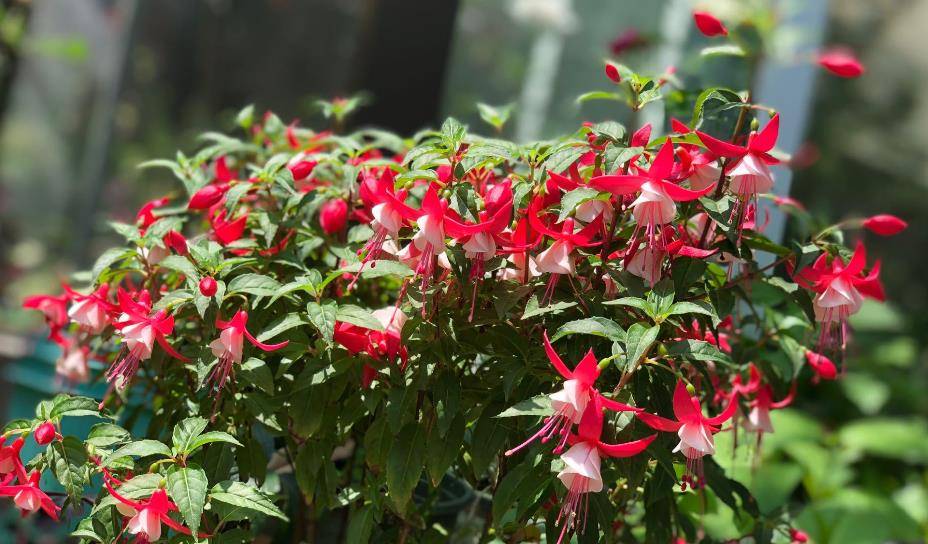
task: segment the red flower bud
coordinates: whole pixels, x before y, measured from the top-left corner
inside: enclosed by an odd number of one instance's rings
[[[818,56],[817,61],[819,65],[829,72],[837,76],[845,78],[856,78],[862,75],[865,71],[864,66],[849,49],[838,47],[821,52]]]
[[[319,219],[320,225],[325,233],[332,234],[342,231],[346,227],[348,206],[346,201],[341,199],[333,199],[325,203],[320,210]]]
[[[176,230],[171,230],[164,236],[163,241],[166,247],[172,250],[179,255],[187,255],[188,251],[187,242],[184,236]]]
[[[807,543],[809,539],[808,535],[804,532],[797,529],[791,528],[790,531],[791,544],[802,544]]]
[[[191,198],[188,204],[188,209],[201,210],[209,208],[221,201],[225,193],[228,189],[228,184],[209,184],[198,190]]]
[[[908,227],[908,223],[898,217],[888,214],[880,214],[867,218],[863,223],[863,227],[876,234],[882,236],[892,236],[900,233]]]
[[[833,362],[825,356],[810,350],[806,352],[806,360],[816,373],[817,377],[826,380],[834,380],[837,375],[837,370]]]
[[[692,14],[697,27],[702,34],[708,37],[723,36],[728,36],[728,30],[719,19],[707,12],[700,11],[696,11]]]
[[[619,73],[618,69],[616,65],[612,63],[607,61],[605,67],[605,73],[608,78],[612,81],[617,84],[621,82],[621,77]]]
[[[288,166],[295,181],[299,181],[307,178],[312,172],[317,164],[316,162],[304,160],[296,163],[295,165]]]
[[[217,282],[213,277],[209,276],[204,276],[199,283],[199,289],[201,294],[206,297],[212,297],[217,291]]]
[[[37,444],[43,446],[52,442],[56,435],[56,430],[54,424],[50,421],[46,421],[38,426],[34,433],[34,438]]]

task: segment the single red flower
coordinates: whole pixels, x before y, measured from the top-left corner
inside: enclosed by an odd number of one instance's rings
[[[893,236],[905,230],[908,226],[907,222],[895,216],[888,214],[880,214],[869,217],[863,221],[863,227],[872,232],[881,236]]]
[[[694,11],[693,14],[694,21],[697,27],[702,34],[708,37],[723,36],[728,36],[728,31],[725,25],[715,16],[705,11]]]
[[[850,49],[843,47],[836,47],[824,51],[818,54],[817,63],[827,71],[837,76],[844,78],[856,78],[861,76],[865,72],[865,68],[859,60]]]

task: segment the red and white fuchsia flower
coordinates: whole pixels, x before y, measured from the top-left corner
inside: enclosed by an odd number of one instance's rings
[[[372,312],[373,317],[380,323],[382,330],[370,329],[344,322],[336,322],[334,330],[334,340],[352,354],[365,353],[376,362],[384,360],[390,362],[400,359],[404,368],[408,357],[408,352],[402,341],[402,329],[408,318],[402,311],[395,307],[389,306]],[[362,386],[368,388],[376,377],[378,372],[377,368],[366,361],[362,370]]]
[[[511,456],[540,438],[544,444],[555,437],[557,441],[554,452],[559,453],[567,443],[572,426],[579,424],[590,403],[597,409],[607,408],[614,411],[631,411],[637,413],[638,409],[603,397],[594,385],[600,373],[600,367],[591,348],[573,370],[569,369],[554,350],[545,331],[543,335],[544,347],[550,363],[565,381],[561,390],[549,396],[554,413],[546,418],[542,427],[525,442],[505,452],[506,456]]]
[[[287,346],[289,341],[273,344],[268,344],[258,341],[247,329],[248,313],[240,309],[228,322],[217,318],[216,327],[221,330],[219,337],[211,342],[209,346],[213,354],[218,360],[208,379],[216,391],[218,403],[219,393],[232,373],[234,366],[242,361],[244,341],[246,339],[253,345],[262,351],[269,352],[278,350]]]
[[[72,303],[68,311],[68,316],[84,330],[90,334],[99,335],[110,322],[110,315],[114,310],[114,306],[108,301],[109,285],[103,282],[95,291],[87,295],[80,294],[72,290],[65,284],[64,288]]]
[[[107,372],[107,380],[117,387],[125,387],[135,375],[141,361],[151,358],[155,342],[169,355],[186,363],[188,359],[176,351],[167,341],[165,337],[173,332],[174,318],[164,310],[152,311],[150,297],[146,291],[139,291],[137,300],[133,300],[127,291],[120,289],[117,295],[119,301],[118,316],[113,324],[126,347]]]
[[[866,249],[862,243],[858,243],[851,259],[847,263],[839,256],[830,257],[827,253],[823,253],[812,266],[800,271],[795,279],[818,294],[813,301],[816,318],[822,325],[821,345],[832,345],[837,342],[843,349],[846,342],[848,318],[859,311],[865,296],[880,301],[885,300],[885,294],[879,278],[880,262],[875,263],[869,273],[865,273],[866,261]]]
[[[42,510],[47,515],[54,520],[58,520],[60,509],[40,487],[39,480],[42,472],[36,471],[27,474],[24,466],[20,458],[20,451],[24,444],[23,438],[19,437],[9,446],[0,446],[0,496],[6,496],[13,497],[13,501],[23,516]]]
[[[701,488],[704,484],[704,476],[702,466],[702,458],[706,455],[713,455],[715,451],[713,435],[720,431],[720,425],[732,417],[737,409],[737,394],[732,395],[726,408],[716,417],[704,417],[697,395],[689,392],[686,384],[682,380],[677,383],[673,397],[673,410],[676,420],[672,420],[640,410],[636,415],[644,423],[657,430],[677,433],[680,441],[673,451],[682,453],[686,459],[686,473],[682,479],[684,489],[688,483],[692,488]]]
[[[114,488],[113,484],[119,485],[119,481],[112,477],[108,472],[104,472],[104,484],[110,495],[118,501],[117,510],[125,517],[129,518],[125,526],[126,532],[137,537],[138,542],[154,542],[161,538],[164,525],[177,532],[186,535],[191,535],[191,531],[170,517],[170,513],[178,511],[177,505],[169,498],[167,492],[163,489],[157,489],[147,499],[137,500],[132,500],[125,497]]]

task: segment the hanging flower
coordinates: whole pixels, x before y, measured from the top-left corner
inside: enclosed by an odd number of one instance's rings
[[[208,379],[216,391],[216,399],[218,404],[219,394],[232,373],[234,365],[241,363],[242,359],[244,339],[248,340],[251,344],[263,351],[269,352],[284,348],[288,345],[289,341],[273,344],[260,343],[246,328],[248,315],[244,310],[239,310],[229,322],[216,318],[216,326],[221,330],[219,338],[212,341],[209,346],[214,356],[218,358],[218,362],[212,371]]]
[[[57,297],[46,295],[38,295],[26,297],[23,302],[23,308],[30,309],[34,309],[42,312],[45,322],[49,329],[48,339],[60,344],[64,343],[64,340],[60,333],[63,328],[67,326],[69,322],[68,309],[69,295],[66,293]]]
[[[559,441],[554,449],[554,453],[560,453],[566,444],[572,426],[579,423],[588,406],[595,400],[597,407],[604,407],[614,411],[630,411],[638,413],[639,409],[605,398],[593,386],[601,370],[591,348],[573,370],[569,369],[554,350],[545,330],[543,334],[543,344],[550,363],[564,380],[562,389],[549,396],[554,413],[544,419],[544,423],[538,431],[521,444],[505,452],[505,456],[511,456],[540,438],[543,444],[556,437]]]
[[[135,535],[144,542],[153,542],[161,538],[163,524],[177,532],[186,535],[191,535],[191,531],[171,518],[168,514],[178,511],[176,504],[169,498],[167,492],[163,489],[156,489],[149,498],[142,500],[131,500],[125,497],[114,489],[111,482],[117,482],[105,471],[104,476],[104,483],[110,495],[118,501],[120,508],[116,508],[125,516],[130,518],[125,528],[129,534]]]
[[[64,345],[62,354],[56,361],[56,374],[73,384],[85,383],[89,381],[89,367],[88,363],[89,347],[80,345],[73,341],[67,341]]]
[[[27,476],[21,464],[19,464],[17,478],[20,483],[12,484],[13,475],[8,475],[4,480],[0,481],[0,496],[12,496],[14,503],[24,516],[40,510],[57,522],[60,508],[39,486],[40,472],[34,471]]]
[[[570,530],[585,527],[588,506],[587,493],[599,493],[603,488],[603,481],[600,471],[602,457],[622,458],[635,456],[645,450],[656,438],[656,433],[642,439],[620,444],[606,444],[601,441],[604,420],[605,398],[596,394],[584,412],[577,429],[577,434],[568,433],[567,440],[571,447],[560,457],[566,467],[558,473],[558,478],[568,490],[556,520],[556,525],[563,525],[558,542],[562,542]]]
[[[720,425],[732,417],[737,409],[737,394],[732,395],[726,408],[717,416],[711,418],[703,416],[698,397],[690,392],[682,380],[677,383],[673,398],[673,409],[676,421],[642,411],[636,414],[647,425],[657,430],[668,432],[677,432],[680,441],[673,451],[682,453],[686,459],[686,473],[683,478],[682,486],[685,490],[687,483],[695,489],[704,486],[704,477],[701,459],[706,455],[712,455],[716,452],[712,435],[720,431]]]
[[[99,335],[110,322],[109,315],[114,309],[114,305],[109,302],[108,298],[109,284],[103,283],[92,293],[85,295],[75,292],[68,285],[63,286],[72,304],[68,311],[68,316],[85,331],[90,334]]]
[[[694,21],[697,27],[702,34],[707,37],[726,36],[728,35],[728,31],[724,24],[715,16],[705,11],[694,11],[693,14]]]

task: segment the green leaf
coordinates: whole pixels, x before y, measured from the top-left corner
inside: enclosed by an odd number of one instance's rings
[[[68,436],[60,440],[53,441],[48,449],[49,463],[56,478],[72,500],[78,501],[82,495],[84,486],[87,482],[86,477],[86,466],[88,458],[84,445],[80,440],[72,436]]]
[[[5,425],[2,430],[2,434],[8,435],[21,434],[32,431],[34,426],[33,421],[26,419],[15,419]]]
[[[159,262],[158,266],[179,272],[195,282],[199,282],[199,274],[195,266],[185,257],[178,255],[170,255]]]
[[[263,275],[251,273],[247,273],[236,277],[229,281],[227,288],[227,294],[231,294],[239,292],[260,296],[273,296],[281,287],[279,283],[271,277]]]
[[[224,481],[217,484],[210,490],[209,497],[210,501],[215,501],[241,509],[264,515],[278,518],[284,521],[288,521],[287,516],[263,493],[252,485],[233,481]]]
[[[330,300],[322,303],[312,301],[307,304],[307,315],[311,324],[318,330],[320,334],[327,344],[332,345],[334,334],[334,329],[338,307],[336,302]]]
[[[187,454],[190,450],[190,446],[206,427],[208,423],[206,419],[199,417],[192,417],[183,420],[174,426],[172,437],[174,451],[178,454]]]
[[[426,433],[422,425],[416,422],[411,422],[403,427],[392,443],[386,468],[386,477],[388,496],[395,507],[401,513],[405,511],[413,491],[419,480],[424,466],[426,446]]]
[[[265,342],[288,330],[309,324],[298,312],[292,312],[274,321],[263,331],[257,335],[257,339],[261,342]]]
[[[108,423],[100,423],[93,426],[89,432],[85,442],[96,447],[101,447],[105,448],[127,442],[131,439],[131,434],[125,429],[117,425]]]
[[[168,470],[166,478],[167,491],[170,497],[177,506],[187,526],[194,535],[198,532],[207,494],[208,482],[205,471],[196,464],[190,464],[185,467],[173,466]]]
[[[266,362],[256,358],[251,358],[243,362],[235,376],[246,384],[252,385],[269,394],[273,394],[275,389],[273,375]]]
[[[672,305],[668,311],[668,315],[674,315],[697,314],[705,315],[711,317],[714,325],[718,325],[719,318],[714,309],[708,302],[701,301],[693,302],[687,302],[677,302]]]
[[[603,91],[595,91],[582,94],[576,98],[576,104],[582,104],[588,101],[597,100],[606,100],[622,102],[626,99],[621,94],[613,92]]]
[[[365,544],[369,542],[371,535],[376,523],[375,519],[376,509],[372,504],[367,504],[352,513],[348,526],[346,542]]]
[[[396,276],[402,278],[414,275],[414,271],[402,262],[389,260],[376,260],[363,265],[363,271],[361,271],[361,277],[365,279],[372,279],[385,276]],[[358,262],[349,265],[342,268],[338,271],[342,274],[347,273],[356,273],[362,269],[362,263]]]
[[[632,307],[641,310],[650,317],[653,317],[657,314],[651,303],[643,299],[635,297],[623,297],[618,299],[604,301],[603,304],[608,306],[617,305]]]
[[[189,445],[188,454],[191,454],[208,443],[222,442],[234,445],[234,446],[243,447],[243,445],[233,436],[227,433],[219,431],[210,431],[200,435]]]
[[[662,317],[667,315],[673,303],[675,297],[674,286],[673,282],[669,279],[665,279],[660,282],[648,293],[647,298],[648,302],[654,310],[654,315],[651,317]]]
[[[550,396],[546,394],[542,394],[529,399],[524,400],[518,403],[497,415],[494,417],[501,418],[523,416],[546,416],[551,414],[552,410]]]
[[[145,439],[133,442],[121,447],[108,456],[104,462],[104,465],[108,465],[108,463],[121,457],[133,456],[138,457],[145,457],[155,455],[167,458],[172,456],[171,448],[156,440]]]
[[[648,352],[657,338],[660,328],[659,326],[646,327],[639,323],[634,323],[628,330],[626,338],[626,362],[625,371],[630,372],[634,371],[640,363],[640,361]]]
[[[513,103],[497,107],[482,103],[477,103],[477,109],[482,120],[492,126],[498,131],[500,131],[509,118],[514,107]]]
[[[377,318],[373,316],[372,312],[363,308],[353,305],[348,304],[339,307],[336,316],[336,321],[348,323],[364,328],[379,331],[383,330],[383,326]]]
[[[610,319],[603,317],[592,317],[573,321],[566,323],[559,328],[551,338],[552,342],[556,341],[561,338],[573,334],[585,334],[603,337],[615,341],[625,341],[626,334],[624,330],[616,323]]]
[[[98,257],[91,269],[92,278],[96,279],[100,277],[100,275],[118,261],[134,254],[132,251],[122,247],[115,247],[106,250]]]
[[[440,436],[438,425],[433,425],[426,447],[426,469],[433,486],[438,487],[446,472],[458,456],[464,441],[466,426],[466,422],[462,414],[457,414],[453,419],[448,430],[444,436]]]
[[[707,342],[695,340],[685,340],[674,343],[670,346],[668,351],[670,355],[681,357],[691,360],[702,361],[709,361],[727,364],[732,364],[731,358],[715,346]]]
[[[537,296],[532,295],[526,304],[522,319],[527,319],[541,315],[550,314],[558,314],[569,308],[576,306],[578,302],[569,302],[563,301],[550,303],[544,307],[539,307]]]
[[[99,408],[99,403],[93,399],[86,397],[60,397],[60,401],[57,399],[49,415],[51,419],[57,420],[65,416],[95,416],[100,417]]]

